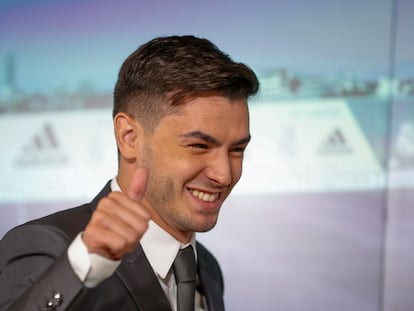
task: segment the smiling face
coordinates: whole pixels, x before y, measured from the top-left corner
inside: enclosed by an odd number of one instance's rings
[[[202,232],[210,230],[216,223],[221,205],[241,176],[242,168],[243,152],[250,140],[248,106],[245,100],[237,100],[231,101],[225,97],[215,96],[197,98],[179,107],[178,112],[161,119],[151,136],[145,138],[144,157],[142,164],[149,170],[149,178],[143,203],[151,212],[154,221],[171,234],[181,241],[187,241],[193,232]]]

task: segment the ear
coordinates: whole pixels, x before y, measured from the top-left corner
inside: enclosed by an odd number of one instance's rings
[[[143,132],[141,127],[137,120],[125,113],[120,112],[114,118],[114,127],[116,140],[120,155],[128,161],[135,160],[137,155],[137,147],[140,145],[138,140],[142,139]]]

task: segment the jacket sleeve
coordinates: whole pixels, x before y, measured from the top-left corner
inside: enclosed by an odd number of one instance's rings
[[[6,234],[0,243],[0,310],[26,311],[33,310],[66,310],[76,299],[84,289],[83,285],[72,269],[67,256],[67,248],[71,240],[54,227],[46,225],[31,224],[18,227]]]

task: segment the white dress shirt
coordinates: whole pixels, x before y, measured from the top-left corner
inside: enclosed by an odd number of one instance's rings
[[[145,254],[149,262],[157,277],[159,282],[169,301],[173,311],[177,310],[177,288],[173,272],[171,268],[174,260],[181,248],[184,248],[190,244],[192,245],[197,259],[195,233],[190,242],[186,244],[181,243],[151,220],[147,230],[141,239],[140,243]],[[96,254],[89,254],[86,246],[81,238],[82,232],[80,232],[68,248],[68,255],[70,264],[77,275],[86,287],[94,287],[113,274],[120,264],[122,260],[111,260]],[[203,296],[196,292],[195,303],[195,311],[207,311],[205,300]],[[112,191],[121,191],[115,177],[111,183],[111,187]]]

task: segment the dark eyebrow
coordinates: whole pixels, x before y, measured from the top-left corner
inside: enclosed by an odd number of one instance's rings
[[[218,146],[222,143],[212,136],[206,133],[199,131],[193,131],[179,136],[186,138],[197,138],[209,143]],[[237,141],[232,145],[238,145],[247,144],[251,139],[251,135],[248,135],[248,136]]]

